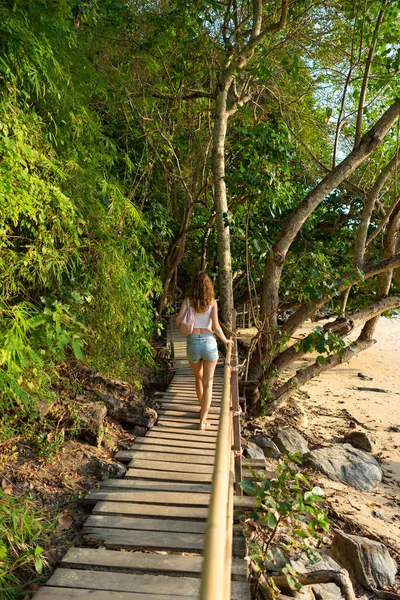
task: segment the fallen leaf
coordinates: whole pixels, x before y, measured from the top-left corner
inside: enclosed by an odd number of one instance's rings
[[[58,515],[58,525],[57,530],[58,532],[69,529],[72,525],[73,519],[71,515],[67,513],[63,514]]]
[[[3,479],[2,482],[2,488],[5,494],[12,495],[13,493],[13,486],[5,479]]]

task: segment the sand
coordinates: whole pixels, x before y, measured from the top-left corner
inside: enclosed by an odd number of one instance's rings
[[[358,423],[357,428],[370,434],[378,441],[379,447],[375,455],[384,470],[383,482],[370,493],[362,493],[350,487],[332,481],[316,473],[314,480],[324,487],[328,501],[339,515],[361,527],[363,534],[380,538],[394,549],[400,550],[400,432],[387,431],[390,426],[400,426],[400,319],[390,319],[381,318],[374,336],[378,343],[354,357],[351,361],[321,375],[304,386],[301,394],[296,394],[295,402],[301,402],[304,416],[301,424],[294,423],[311,441],[314,448],[344,441],[343,436],[348,430],[352,416]],[[288,368],[287,375],[313,362],[312,355],[307,355]],[[306,324],[301,332],[306,333],[324,322]],[[359,373],[373,378],[372,381],[365,381],[358,377]],[[242,330],[242,337],[249,337],[251,330]],[[372,391],[361,388],[376,388],[384,391]],[[357,331],[351,337],[356,337]]]

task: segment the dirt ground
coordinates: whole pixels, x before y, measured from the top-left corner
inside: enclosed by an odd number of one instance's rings
[[[350,422],[355,421],[359,430],[369,432],[378,442],[378,449],[375,456],[383,468],[384,476],[381,484],[370,493],[363,493],[342,484],[334,482],[319,474],[315,474],[314,481],[319,483],[325,490],[328,501],[337,514],[359,526],[364,534],[379,538],[393,549],[400,559],[400,319],[390,319],[381,318],[375,334],[376,344],[351,361],[321,375],[304,386],[300,393],[296,393],[292,401],[299,404],[300,414],[292,424],[305,434],[311,447],[324,446],[343,441],[343,436],[349,429]],[[311,354],[292,365],[284,375],[290,377],[293,372],[315,361]],[[241,330],[241,338],[248,339],[256,330]],[[316,323],[307,323],[301,333],[306,334],[315,327]],[[360,379],[359,374],[371,377],[371,381]],[[389,430],[398,426],[399,431]]]

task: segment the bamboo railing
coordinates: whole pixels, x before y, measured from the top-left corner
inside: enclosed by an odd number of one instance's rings
[[[231,480],[231,413],[230,409],[231,401],[231,346],[228,347],[224,370],[223,391],[221,404],[219,426],[216,444],[215,458],[205,538],[204,555],[200,592],[200,600],[229,600],[230,596],[231,566],[231,550],[232,522],[231,523],[233,510],[229,508],[233,501],[233,488]]]
[[[201,580],[200,595],[200,600],[230,600],[232,552],[233,517],[233,484],[235,480],[237,493],[241,493],[238,483],[242,480],[241,445],[240,434],[240,416],[238,374],[237,368],[238,360],[236,334],[236,310],[232,315],[234,347],[228,346],[224,369],[223,392],[221,404],[219,428],[217,437],[215,459],[205,537],[204,558]]]

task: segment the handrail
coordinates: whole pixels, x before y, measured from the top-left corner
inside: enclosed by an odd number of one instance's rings
[[[231,413],[230,409],[231,399],[231,347],[229,344],[225,361],[223,387],[218,434],[216,444],[215,458],[205,537],[204,554],[200,591],[200,600],[230,600],[231,565],[231,544],[232,516],[232,501],[229,497],[232,493],[231,476]]]

